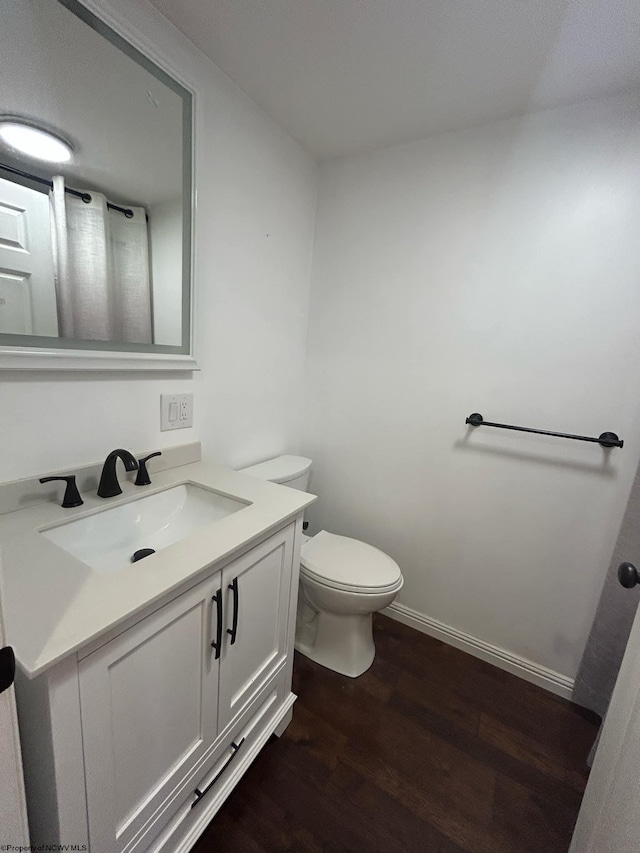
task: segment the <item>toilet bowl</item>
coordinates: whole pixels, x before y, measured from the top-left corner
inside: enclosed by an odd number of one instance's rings
[[[352,677],[358,677],[371,666],[376,655],[372,629],[372,615],[390,604],[403,586],[403,578],[399,567],[392,558],[378,549],[361,541],[322,530],[313,537],[305,536],[301,552],[300,575],[295,644],[297,650],[310,659],[336,672]],[[295,456],[282,456],[242,470],[241,472],[288,486],[306,490],[312,460]]]

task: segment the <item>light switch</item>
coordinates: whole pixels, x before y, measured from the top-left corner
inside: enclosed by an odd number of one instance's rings
[[[193,426],[193,394],[183,394],[179,395],[161,395],[161,431],[187,428]]]

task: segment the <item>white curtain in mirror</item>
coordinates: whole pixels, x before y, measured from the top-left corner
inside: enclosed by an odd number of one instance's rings
[[[139,343],[152,343],[151,290],[150,286],[148,232],[145,209],[132,206],[133,217],[127,218],[121,211],[108,209],[106,196],[94,191],[86,191],[91,198],[89,203],[65,191],[64,177],[55,175],[51,195],[51,215],[56,293],[60,334],[66,338]]]

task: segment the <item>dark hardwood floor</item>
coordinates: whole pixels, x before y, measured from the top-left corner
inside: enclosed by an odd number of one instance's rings
[[[599,720],[592,714],[492,666],[378,614],[374,622],[377,656],[371,670],[354,680],[337,675],[297,654],[294,672],[294,719],[281,739],[271,739],[194,848],[195,853],[258,853],[276,851],[376,851],[409,853],[567,853],[587,776],[585,760],[596,734]]]

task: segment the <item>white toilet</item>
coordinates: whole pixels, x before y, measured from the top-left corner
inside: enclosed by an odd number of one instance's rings
[[[376,653],[372,633],[372,614],[391,604],[404,583],[399,566],[385,553],[358,540],[332,534],[324,530],[312,537],[305,536],[301,554],[300,579],[295,648],[310,659],[334,671],[352,677],[358,677],[372,665]],[[285,455],[242,469],[241,473],[306,491],[312,461],[304,457]]]

